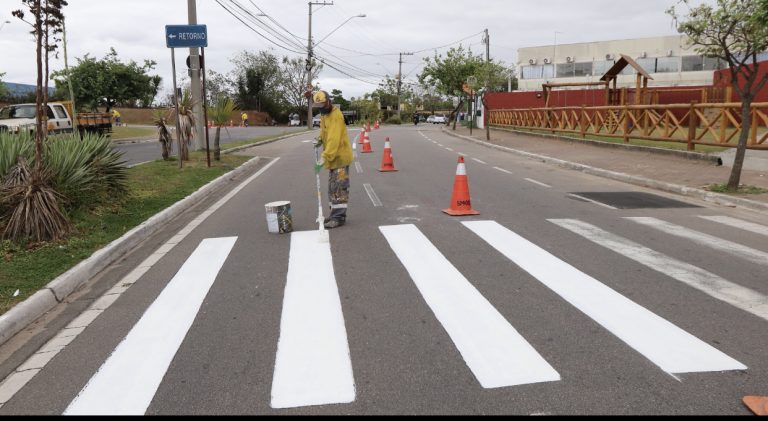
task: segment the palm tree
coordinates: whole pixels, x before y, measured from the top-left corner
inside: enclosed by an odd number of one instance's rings
[[[196,123],[195,117],[193,111],[193,102],[190,90],[186,89],[183,94],[177,112],[179,120],[179,132],[177,135],[180,141],[181,149],[179,154],[182,161],[189,161],[189,146],[194,135],[193,131]]]
[[[172,149],[172,137],[170,131],[167,126],[167,119],[165,113],[161,110],[156,110],[153,114],[153,121],[157,128],[158,138],[162,148],[162,158],[167,161],[169,159],[169,155]]]
[[[218,97],[210,110],[210,115],[216,127],[216,132],[214,142],[214,160],[219,161],[220,159],[220,132],[222,127],[225,127],[230,118],[233,111],[237,109],[235,104],[229,97]]]

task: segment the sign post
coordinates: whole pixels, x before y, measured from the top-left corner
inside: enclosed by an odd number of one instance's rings
[[[165,30],[166,46],[171,49],[174,92],[176,111],[176,125],[178,149],[179,168],[183,168],[179,108],[179,102],[176,77],[175,48],[204,48],[208,46],[207,39],[207,25],[166,25]],[[208,144],[208,134],[206,129],[206,147],[208,155],[208,165],[210,168],[210,158]]]

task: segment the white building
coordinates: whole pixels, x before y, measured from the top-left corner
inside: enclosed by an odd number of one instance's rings
[[[518,50],[520,75],[519,89],[523,91],[541,91],[543,83],[568,83],[597,82],[614,64],[624,54],[631,57],[653,77],[648,86],[673,86],[712,85],[714,71],[725,67],[724,62],[697,54],[692,47],[687,47],[685,35],[670,36],[625,40],[620,40],[523,48]],[[618,87],[634,87],[636,83],[635,71],[629,65],[618,78]]]

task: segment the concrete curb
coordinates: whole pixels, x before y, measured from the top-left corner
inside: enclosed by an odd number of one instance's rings
[[[476,143],[490,148],[504,151],[546,163],[553,164],[590,174],[643,187],[646,187],[695,198],[727,207],[740,207],[759,212],[768,212],[768,204],[707,191],[700,189],[664,182],[638,176],[606,170],[542,155],[535,154],[490,143],[454,133],[449,130],[441,129],[444,133],[458,138]]]
[[[185,198],[153,216],[112,242],[52,281],[42,289],[14,307],[0,317],[0,346],[4,343],[61,302],[74,291],[108,266],[126,254],[137,245],[160,230],[166,222],[175,218],[191,207],[199,203],[233,179],[257,165],[261,158],[255,157],[237,168],[212,181]],[[268,141],[269,143],[304,134],[299,133]]]
[[[521,135],[548,138],[575,143],[579,143],[597,147],[620,149],[645,152],[657,154],[675,156],[693,160],[701,160],[711,162],[719,166],[723,165],[722,157],[696,152],[660,148],[648,146],[631,145],[627,144],[606,142],[597,140],[587,140],[570,136],[556,135],[545,133],[541,133],[529,132],[513,129],[497,127],[492,127],[493,130],[503,131]]]

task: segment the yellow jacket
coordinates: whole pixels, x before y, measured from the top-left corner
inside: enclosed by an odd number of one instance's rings
[[[329,170],[343,168],[349,166],[353,161],[353,157],[351,145],[348,135],[346,126],[342,112],[338,108],[334,107],[330,113],[321,117],[320,127],[321,131],[320,138],[324,147],[324,151],[322,155],[325,162],[325,168]]]

